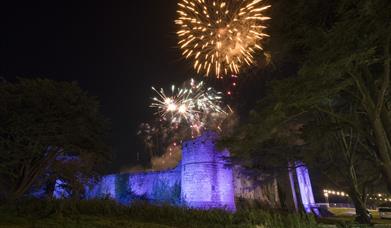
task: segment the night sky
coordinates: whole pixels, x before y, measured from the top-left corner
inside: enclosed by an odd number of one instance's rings
[[[111,122],[110,143],[113,149],[114,161],[110,168],[115,169],[137,163],[136,153],[144,154],[143,147],[137,137],[137,128],[139,124],[152,118],[152,112],[148,107],[152,95],[151,86],[162,87],[167,87],[172,83],[181,84],[186,78],[195,77],[191,65],[182,59],[176,44],[177,38],[175,32],[176,0],[106,1],[74,1],[50,1],[46,2],[34,1],[7,3],[1,2],[0,71],[0,76],[10,81],[18,77],[42,77],[58,80],[77,81],[83,89],[100,99],[103,113]]]

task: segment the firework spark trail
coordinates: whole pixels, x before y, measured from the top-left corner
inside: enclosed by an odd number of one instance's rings
[[[189,86],[185,86],[182,88],[178,88],[172,85],[171,90],[171,94],[167,95],[163,89],[158,90],[153,87],[152,88],[158,96],[153,98],[153,101],[150,107],[158,109],[156,113],[163,118],[169,118],[172,123],[179,123],[183,120],[188,121],[191,125],[200,120],[199,116],[203,115],[207,115],[211,113],[226,114],[226,111],[221,106],[221,100],[222,98],[221,93],[215,91],[211,88],[205,88],[204,84],[202,81],[197,84],[192,78]]]
[[[173,85],[171,89],[171,96],[166,95],[162,87],[159,91],[153,87],[152,88],[158,95],[158,97],[154,97],[153,100],[154,102],[149,106],[158,109],[157,114],[161,114],[161,117],[166,118],[170,114],[173,122],[181,122],[182,118],[184,118],[187,120],[192,116],[193,108],[189,91],[186,89],[178,89]]]
[[[213,72],[218,77],[230,74],[238,74],[243,65],[252,65],[254,62],[254,54],[258,51],[262,50],[261,41],[269,36],[262,31],[266,28],[264,21],[271,19],[264,15],[263,11],[269,8],[271,5],[264,5],[261,0],[180,0],[177,11],[178,17],[175,22],[179,27],[177,34],[179,38],[178,44],[182,50],[182,54],[186,59],[191,58],[194,62],[193,68],[199,73],[201,72],[207,76]]]
[[[156,95],[149,106],[155,109],[156,118],[147,123],[142,123],[137,134],[142,139],[146,149],[149,153],[151,158],[155,158],[152,162],[160,165],[169,164],[172,157],[170,149],[173,145],[180,145],[182,141],[199,136],[204,130],[211,130],[219,132],[226,132],[236,120],[234,111],[227,105],[223,104],[223,94],[205,85],[204,82],[197,82],[192,79],[186,82],[180,87],[173,86],[168,90],[152,88]],[[167,150],[169,151],[167,156],[158,157]]]

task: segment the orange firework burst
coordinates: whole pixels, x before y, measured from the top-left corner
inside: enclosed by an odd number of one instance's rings
[[[194,68],[197,72],[206,75],[213,74],[219,77],[230,74],[237,74],[244,65],[252,65],[254,62],[254,55],[257,51],[262,50],[261,41],[269,36],[262,31],[266,28],[264,21],[271,19],[262,13],[271,6],[263,4],[262,0],[181,0],[178,4],[178,18],[175,22],[180,28],[177,34],[179,38],[179,45],[185,58],[194,60]]]

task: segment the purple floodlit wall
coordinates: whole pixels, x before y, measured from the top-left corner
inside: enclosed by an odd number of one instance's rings
[[[112,198],[123,204],[129,204],[135,199],[145,199],[151,202],[162,202],[194,208],[201,209],[219,208],[231,211],[236,211],[235,198],[257,201],[272,207],[279,207],[278,187],[276,179],[268,177],[264,175],[258,176],[248,175],[247,171],[240,167],[232,167],[226,159],[229,155],[228,150],[218,151],[215,145],[218,135],[213,132],[205,132],[203,135],[197,138],[184,142],[182,146],[182,160],[176,168],[168,170],[156,172],[147,172],[115,174],[103,176],[99,182],[91,184],[86,187],[85,195],[87,199],[98,198]],[[55,195],[59,197],[66,195],[60,188],[61,182],[56,185]],[[308,182],[307,179],[303,178],[303,182]]]
[[[86,198],[88,199],[105,197],[114,198],[116,197],[115,188],[115,184],[116,174],[111,174],[113,175],[109,175],[103,176],[99,183],[96,184],[91,187],[91,186],[86,187]]]
[[[95,184],[91,189],[87,187],[86,194],[86,198],[109,197],[115,199],[120,202],[131,203],[129,197],[141,197],[153,201],[166,201],[172,200],[172,195],[175,190],[176,185],[180,185],[180,165],[177,168],[170,170],[158,172],[124,173],[126,174],[115,174],[104,176],[99,183]]]
[[[206,132],[201,136],[193,140],[187,141],[182,145],[182,161],[181,184],[181,197],[183,204],[189,207],[202,209],[217,208],[224,208],[231,211],[235,211],[234,190],[232,168],[227,163],[225,157],[229,156],[229,152],[226,150],[221,152],[216,150],[215,143],[218,134],[211,132]]]
[[[154,199],[158,197],[162,197],[159,193],[164,194],[157,191],[162,191],[169,190],[174,188],[176,184],[180,185],[180,174],[181,170],[179,165],[177,168],[170,170],[159,172],[148,172],[132,174],[129,175],[129,185],[131,190],[137,195],[145,195],[149,199]]]
[[[63,186],[64,182],[58,179],[57,179],[55,183],[55,189],[54,187],[53,197],[56,199],[65,198],[69,197],[69,195],[63,187],[62,189],[62,184]]]
[[[193,140],[186,141],[182,146],[182,160],[178,166],[174,169],[158,172],[144,172],[138,173],[116,174],[104,176],[100,182],[86,189],[86,198],[109,197],[126,204],[131,201],[126,196],[129,192],[134,197],[142,197],[153,202],[168,202],[172,204],[186,206],[199,209],[221,208],[231,211],[235,211],[234,191],[233,176],[232,169],[227,163],[225,158],[230,155],[227,150],[221,152],[216,150],[215,141],[218,137],[216,133],[210,132],[206,132],[201,136]]]
[[[300,194],[301,198],[304,208],[307,213],[311,213],[312,212],[311,208],[313,208],[315,204],[315,202],[313,194],[312,187],[309,175],[308,168],[303,164],[299,162],[295,164],[297,165],[296,172],[299,185]]]

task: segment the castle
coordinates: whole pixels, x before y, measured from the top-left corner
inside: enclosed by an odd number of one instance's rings
[[[184,206],[199,209],[206,209],[217,208],[232,211],[236,211],[236,206],[235,202],[239,199],[254,200],[270,207],[276,208],[280,206],[280,196],[278,186],[276,178],[254,177],[248,176],[242,167],[230,165],[226,158],[229,156],[228,150],[220,151],[216,150],[215,142],[218,137],[216,133],[210,132],[206,132],[198,138],[184,142],[182,145],[182,161],[178,164],[176,168],[164,171],[131,173],[115,174],[103,176],[99,183],[86,188],[86,198],[109,197],[118,201],[124,204],[128,204],[135,198],[141,198],[153,202],[162,202],[180,206]],[[308,174],[302,167],[297,176],[302,199],[308,204],[313,203],[313,196],[308,198],[306,195],[311,187],[302,188],[300,183],[305,182],[309,182]],[[61,195],[61,190],[56,188],[55,193]],[[294,201],[296,198],[296,193],[294,193]]]

